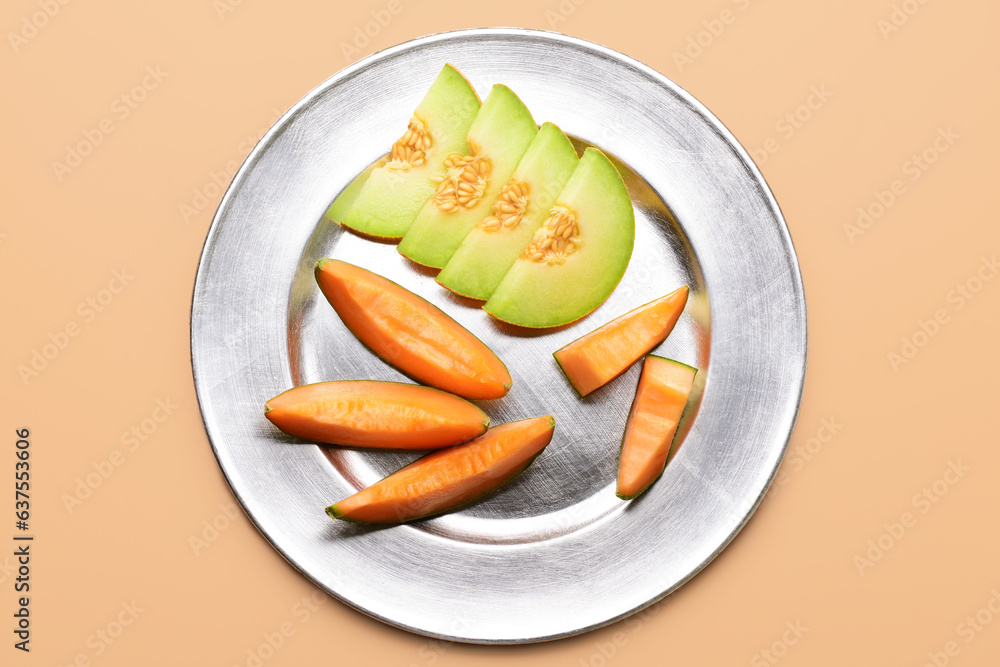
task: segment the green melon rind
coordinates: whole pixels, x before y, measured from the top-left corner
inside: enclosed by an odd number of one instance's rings
[[[477,144],[484,155],[488,156],[492,164],[492,172],[482,198],[472,207],[446,213],[438,208],[432,196],[428,198],[397,248],[400,253],[416,263],[433,268],[443,268],[473,227],[488,215],[500,189],[506,184],[522,156],[539,131],[529,110],[513,91],[501,84],[494,85],[469,129],[467,139]],[[455,152],[466,156],[470,151],[467,145]],[[442,163],[447,156],[438,154]]]
[[[578,166],[554,203],[576,212],[582,239],[577,250],[563,265],[549,265],[518,258],[483,308],[496,319],[528,328],[549,328],[573,322],[587,315],[607,299],[623,277],[632,253],[635,232],[634,211],[627,189],[617,169],[601,151],[592,147],[585,150]]]
[[[571,142],[557,126],[548,122],[543,125],[519,162],[511,178],[528,185],[528,201],[523,219],[515,228],[487,231],[478,226],[474,227],[436,278],[438,283],[457,294],[478,300],[487,300],[499,285],[505,275],[547,217],[553,203],[579,162],[576,151]]]
[[[669,448],[665,460],[668,464],[675,449],[680,425],[691,405],[689,394],[688,400],[678,420],[678,426],[675,432]],[[654,483],[660,479],[665,471],[666,466],[665,464],[663,470],[645,486],[634,494],[628,495],[623,495],[616,492],[617,497],[623,500],[631,500],[639,496],[651,487]],[[648,354],[644,358],[651,358],[677,366],[688,368],[692,370],[694,374],[693,379],[697,377],[698,369],[694,367],[679,361],[656,355]],[[619,463],[623,452],[625,436],[624,430],[619,449]],[[632,404],[633,407],[638,398],[638,385]],[[631,406],[628,415],[630,416],[633,408]]]
[[[465,151],[465,137],[480,108],[479,96],[463,75],[450,65],[445,65],[416,109],[414,113],[427,127],[432,143],[426,155],[424,164],[405,170],[382,167],[374,170],[364,183],[354,203],[340,221],[345,226],[366,235],[387,239],[398,239],[403,236],[427,200],[434,192],[437,186],[435,179],[445,175],[444,160],[450,153]]]

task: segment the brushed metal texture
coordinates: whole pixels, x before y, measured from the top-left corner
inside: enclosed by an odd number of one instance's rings
[[[220,466],[249,517],[278,551],[307,577],[343,602],[389,624],[429,636],[474,643],[525,643],[572,635],[622,619],[674,591],[718,554],[749,519],[774,476],[794,425],[804,381],[807,341],[804,293],[794,248],[777,203],[744,149],[709,111],[667,78],[630,58],[598,45],[558,34],[518,29],[482,29],[428,36],[385,50],[343,70],[306,95],[278,121],[246,159],[220,204],[203,249],[193,297],[191,328],[192,365],[205,426]],[[329,201],[397,138],[433,77],[445,61],[455,64],[482,94],[499,81],[519,94],[538,121],[554,121],[582,147],[597,144],[618,162],[637,211],[635,249],[625,278],[609,300],[586,319],[557,331],[526,333],[503,325],[441,288],[397,254],[393,246],[365,240],[321,220]],[[496,423],[551,413],[558,423],[552,443],[528,470],[501,491],[456,513],[406,526],[373,528],[331,521],[323,509],[415,458],[413,454],[322,448],[281,434],[263,418],[263,401],[295,385],[331,379],[406,379],[362,347],[321,296],[312,275],[313,262],[322,257],[343,258],[393,279],[441,307],[488,344],[508,365],[515,383],[507,398],[479,402]],[[638,500],[623,503],[614,494],[616,462],[623,427],[638,378],[639,366],[585,399],[579,400],[550,355],[555,349],[602,324],[685,283],[692,287],[688,305],[670,338],[655,352],[691,364],[701,371],[681,430],[682,446],[660,480]]]

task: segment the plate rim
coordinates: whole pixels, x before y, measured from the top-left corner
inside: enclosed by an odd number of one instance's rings
[[[546,642],[579,635],[621,621],[667,598],[707,567],[737,536],[753,516],[771,487],[786,453],[797,423],[803,397],[808,359],[809,326],[804,284],[797,252],[783,212],[764,176],[747,151],[723,122],[701,102],[673,80],[633,57],[599,43],[549,30],[509,27],[489,27],[464,29],[427,34],[377,51],[339,70],[312,88],[285,111],[259,140],[245,158],[227,186],[214,213],[200,252],[193,283],[189,322],[192,377],[201,420],[215,459],[229,488],[253,526],[289,565],[309,581],[354,611],[360,612],[385,624],[420,636],[473,645],[515,645]],[[795,315],[802,328],[802,351],[789,428],[773,468],[769,472],[763,488],[732,531],[709,555],[675,583],[643,604],[604,620],[569,631],[525,639],[479,639],[445,633],[430,632],[386,617],[346,599],[295,561],[249,510],[247,500],[238,489],[225,465],[206,418],[206,409],[195,353],[195,318],[199,303],[199,292],[219,228],[237,185],[255,165],[261,156],[293,117],[333,85],[371,67],[396,54],[437,42],[466,37],[494,37],[499,36],[544,38],[583,49],[636,70],[666,88],[706,122],[718,136],[733,150],[750,174],[757,189],[773,212],[782,241],[787,249],[795,298]]]

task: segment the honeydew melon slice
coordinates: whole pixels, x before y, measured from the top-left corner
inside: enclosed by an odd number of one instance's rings
[[[325,214],[326,218],[335,223],[340,223],[346,214],[355,203],[369,177],[373,171],[385,165],[388,161],[388,157],[383,157],[368,167],[350,182],[330,205]]]
[[[520,326],[536,328],[554,327],[575,321],[591,312],[610,295],[623,276],[631,256],[634,242],[634,211],[625,185],[618,171],[606,156],[596,148],[587,148],[566,185],[557,197],[547,220],[538,228],[529,244],[514,263],[483,308],[497,319]]]
[[[425,203],[398,246],[399,252],[416,263],[433,268],[443,268],[470,231],[487,216],[502,187],[506,185],[518,162],[538,132],[532,116],[521,100],[506,86],[497,83],[491,90],[470,128],[466,139],[467,147],[441,158],[446,171],[433,194]]]
[[[421,208],[437,187],[437,179],[445,176],[444,158],[455,152],[464,150],[466,135],[481,106],[477,93],[461,73],[451,65],[445,65],[416,109],[404,135],[392,145],[387,164],[373,170],[340,222],[346,227],[370,236],[396,240],[403,236]]]
[[[492,206],[492,212],[472,229],[436,279],[438,283],[457,294],[484,301],[489,298],[514,262],[531,240],[535,232],[545,220],[553,203],[579,162],[575,149],[564,133],[552,123],[545,123],[520,160],[513,174]]]

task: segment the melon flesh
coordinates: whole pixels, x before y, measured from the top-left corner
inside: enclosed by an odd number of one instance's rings
[[[688,286],[683,286],[673,292],[633,310],[556,351],[553,355],[571,383],[581,396],[585,396],[619,376],[640,358],[665,340],[674,327],[686,304],[688,295]]]
[[[470,399],[491,399],[503,397],[511,387],[511,377],[505,365],[484,343],[438,308],[412,292],[389,280],[365,269],[339,260],[323,259],[316,263],[315,276],[321,290],[347,327],[370,349],[385,361],[419,382]]]
[[[363,171],[350,182],[331,204],[324,216],[334,223],[340,223],[357,200],[365,184],[373,171],[384,166],[388,161],[388,157],[384,156]]]
[[[496,426],[472,442],[431,453],[367,488],[327,508],[327,514],[335,519],[366,523],[401,523],[456,509],[495,490],[517,476],[538,456],[551,440],[555,424],[554,418],[550,415]]]
[[[491,213],[472,229],[436,279],[439,284],[460,295],[475,299],[486,300],[491,296],[511,266],[527,245],[538,228],[545,220],[553,203],[579,162],[575,149],[564,133],[552,123],[544,123],[498,198],[493,204]]]
[[[590,313],[610,295],[623,276],[631,256],[634,240],[634,212],[626,187],[616,168],[602,152],[594,148],[588,148],[565,186],[558,196],[547,220],[536,232],[531,242],[514,263],[483,308],[497,319],[520,326],[537,328],[554,327],[572,322]]]
[[[433,268],[443,268],[471,230],[490,213],[491,207],[538,131],[532,116],[521,100],[506,86],[497,83],[491,90],[469,129],[465,146],[449,155],[439,155],[445,175],[432,195],[423,205],[398,247],[399,252],[416,263]]]
[[[620,498],[628,500],[637,497],[662,475],[672,447],[677,428],[688,400],[697,370],[677,361],[649,354],[645,360],[636,393],[627,422],[620,453],[616,492]]]
[[[346,446],[394,449],[425,449],[447,447],[470,441],[485,432],[490,422],[489,417],[473,403],[434,388],[395,382],[356,380],[322,382],[295,387],[265,402],[265,417],[285,433],[312,441]]]
[[[341,221],[344,226],[369,236],[387,239],[398,239],[403,236],[426,201],[434,193],[438,178],[445,176],[444,158],[451,153],[464,149],[466,135],[480,107],[478,95],[462,74],[451,65],[445,65],[416,109],[406,131],[394,145],[386,164],[372,171]],[[418,135],[425,135],[423,140],[418,139]]]

